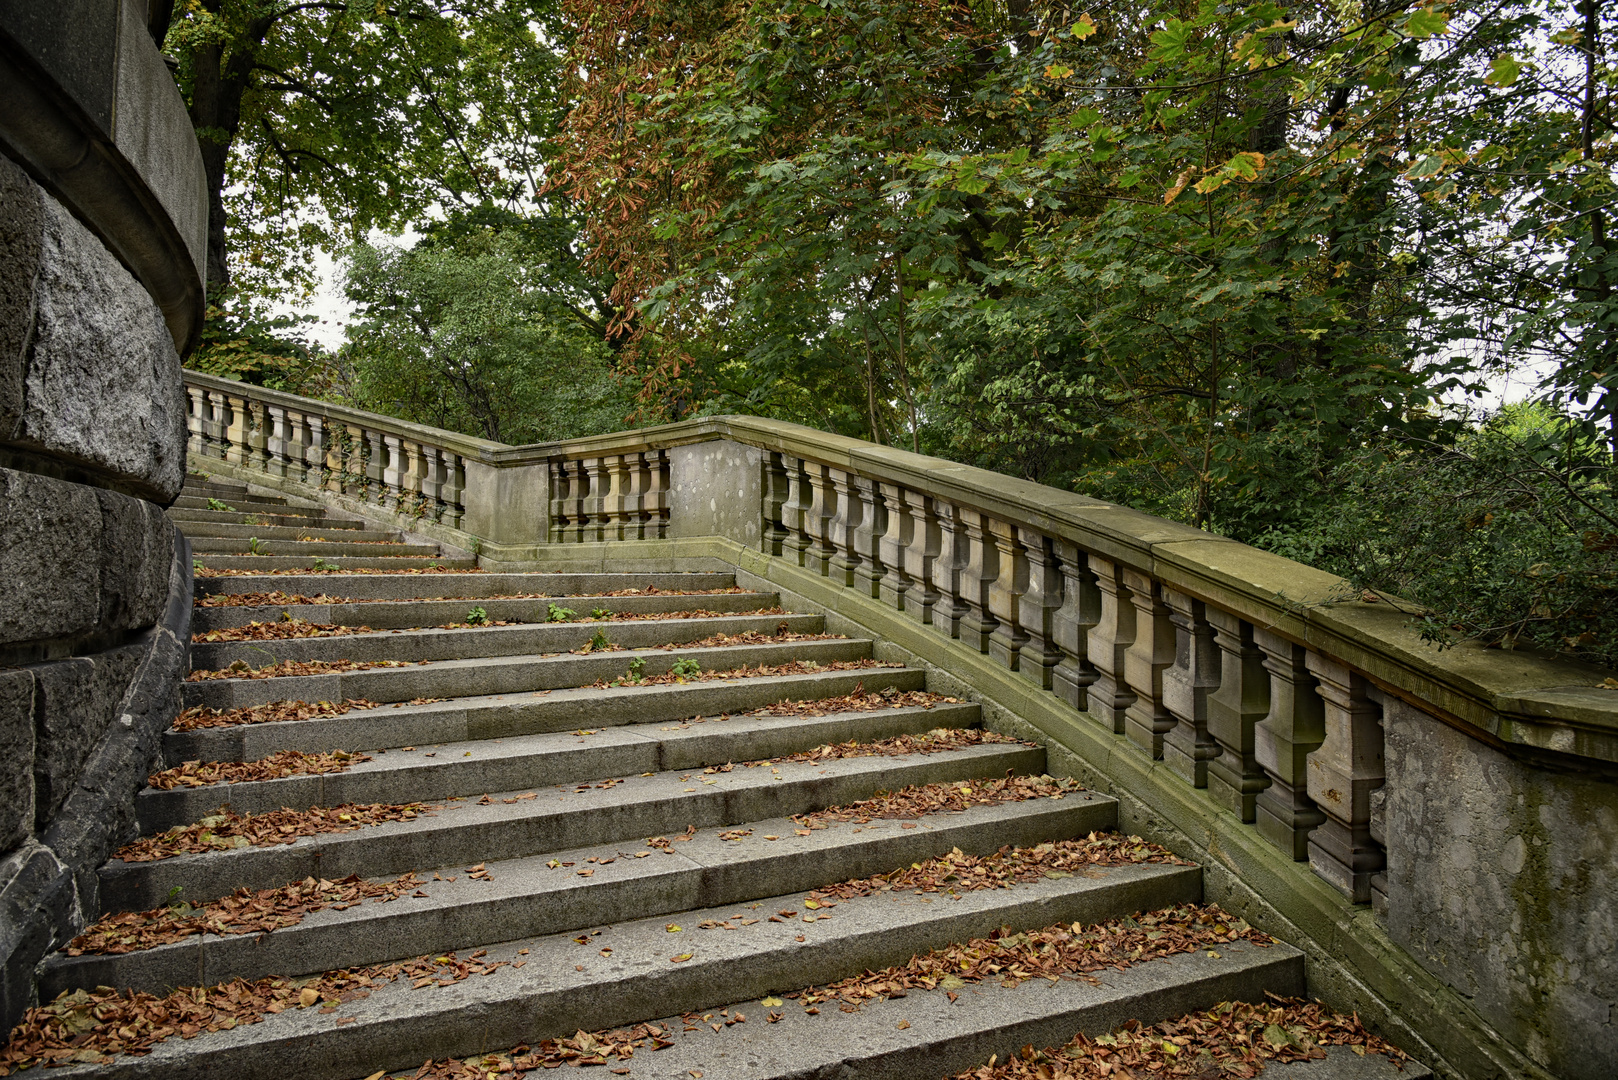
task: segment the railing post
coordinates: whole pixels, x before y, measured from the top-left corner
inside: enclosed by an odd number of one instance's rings
[[[1096,677],[1088,692],[1089,714],[1115,734],[1125,734],[1127,710],[1136,698],[1126,679],[1126,660],[1128,651],[1135,638],[1135,607],[1129,600],[1121,569],[1116,563],[1091,553],[1089,560],[1100,595],[1099,617],[1088,632],[1087,655],[1096,672]]]
[[[1220,746],[1220,754],[1209,762],[1208,785],[1214,799],[1237,814],[1244,823],[1255,822],[1257,794],[1271,783],[1255,755],[1255,727],[1270,711],[1270,678],[1264,664],[1264,654],[1254,642],[1254,627],[1234,615],[1211,607],[1205,614],[1212,628],[1221,666],[1219,686],[1208,698],[1208,730]]]
[[[304,448],[304,463],[305,469],[303,482],[309,486],[320,488],[326,485],[325,470],[328,458],[327,435],[322,417],[309,415],[305,418],[309,429],[309,439]]]
[[[1164,737],[1176,724],[1175,718],[1165,705],[1165,672],[1173,665],[1175,657],[1175,631],[1169,617],[1170,611],[1163,601],[1159,583],[1139,571],[1124,569],[1122,577],[1135,611],[1135,631],[1133,639],[1125,654],[1125,679],[1135,699],[1126,709],[1126,731],[1131,741],[1157,760],[1164,757]]]
[[[940,592],[939,602],[934,604],[932,624],[934,631],[946,638],[959,638],[964,632],[964,624],[970,610],[964,597],[966,569],[971,553],[966,534],[962,508],[951,502],[934,499],[932,504],[936,510],[940,531],[940,554],[934,563],[935,580]]]
[[[1314,691],[1314,680],[1306,669],[1304,648],[1268,630],[1255,628],[1254,641],[1265,654],[1264,665],[1270,676],[1270,707],[1264,719],[1255,726],[1255,756],[1272,783],[1257,794],[1256,823],[1260,833],[1298,862],[1308,859],[1307,835],[1326,819],[1307,794],[1306,758],[1324,739],[1323,699]]]
[[[775,452],[766,452],[761,457],[761,515],[760,548],[766,555],[780,556],[789,530],[784,524],[786,512],[784,508],[789,496],[787,477],[782,454]]]
[[[204,392],[206,404],[203,423],[206,444],[205,451],[209,456],[224,460],[228,458],[228,409],[223,391],[211,390]]]
[[[937,620],[936,607],[941,595],[936,578],[942,545],[942,534],[935,500],[918,492],[901,488],[901,495],[911,522],[911,532],[904,550],[905,575],[909,583],[904,599],[906,615],[923,625],[931,625]]]
[[[883,581],[892,573],[882,558],[881,548],[883,539],[891,526],[878,482],[857,476],[850,476],[850,489],[855,492],[861,509],[860,522],[850,533],[850,547],[858,559],[853,568],[853,583],[860,595],[875,598],[881,597]]]
[[[287,477],[287,472],[289,436],[286,409],[279,405],[269,404],[265,406],[268,430],[267,449],[268,458],[265,468],[270,475],[278,477]]]
[[[807,515],[812,510],[813,496],[804,461],[795,457],[783,454],[782,462],[787,481],[788,495],[783,507],[783,524],[785,531],[782,554],[789,563],[801,567],[807,565],[808,553],[814,542],[807,528]]]
[[[993,634],[999,623],[992,611],[991,588],[999,573],[999,552],[995,545],[990,522],[981,512],[969,507],[961,507],[960,512],[965,544],[965,563],[958,576],[961,597],[968,611],[959,625],[959,638],[978,652],[987,654]]]
[[[206,416],[207,404],[205,392],[199,388],[187,385],[185,389],[188,401],[187,423],[188,435],[187,451],[202,456],[209,456],[206,429]]]
[[[667,450],[648,451],[642,456],[648,470],[648,488],[645,502],[648,512],[648,539],[663,539],[667,535],[672,508],[670,501],[670,460]]]
[[[1358,904],[1372,900],[1372,877],[1385,868],[1385,850],[1371,837],[1371,792],[1385,783],[1384,742],[1381,710],[1367,695],[1368,681],[1341,664],[1312,652],[1306,654],[1306,665],[1318,680],[1317,690],[1324,703],[1324,741],[1307,759],[1307,792],[1327,818],[1310,834],[1308,852],[1311,869]]]
[[[828,536],[833,548],[828,576],[845,588],[854,585],[858,569],[863,560],[858,548],[855,534],[866,513],[856,477],[842,470],[830,469],[829,474],[835,493],[835,512],[830,523]]]
[[[1061,603],[1052,616],[1052,639],[1061,657],[1052,674],[1053,689],[1060,698],[1082,713],[1089,708],[1089,689],[1097,679],[1097,671],[1088,658],[1089,632],[1100,620],[1101,596],[1090,567],[1088,553],[1066,540],[1056,539],[1053,548],[1061,583]]]
[[[1064,657],[1056,642],[1056,616],[1062,604],[1062,579],[1052,540],[1039,533],[1019,528],[1015,532],[1020,558],[1027,566],[1027,583],[1019,602],[1019,624],[1027,637],[1019,658],[1019,673],[1042,689],[1051,690],[1055,685],[1055,670]]]
[[[267,472],[269,431],[264,402],[244,398],[245,426],[245,448],[244,463],[247,468],[256,472]]]
[[[886,569],[878,583],[878,595],[883,602],[898,611],[905,612],[910,601],[911,580],[906,568],[907,552],[916,531],[915,513],[904,487],[891,483],[875,484],[875,496],[880,502],[885,526],[880,539],[880,562]]]
[[[1021,672],[1024,650],[1032,638],[1023,625],[1025,614],[1023,607],[1029,587],[1029,559],[1017,529],[1008,523],[986,518],[985,525],[986,538],[992,542],[996,553],[993,577],[986,582],[989,614],[997,621],[988,640],[988,653],[1009,670]]]
[[[1204,603],[1164,585],[1161,592],[1174,632],[1174,663],[1163,672],[1164,704],[1177,723],[1164,734],[1164,759],[1170,768],[1199,788],[1207,788],[1209,763],[1221,752],[1208,727],[1208,705],[1210,694],[1218,688],[1220,676],[1219,655],[1213,640],[1213,630],[1206,617]]]
[[[400,436],[383,433],[382,440],[385,457],[385,464],[381,471],[380,482],[383,489],[378,501],[389,510],[399,511],[404,509],[404,487],[407,467],[403,452],[404,442]]]
[[[459,528],[465,515],[464,494],[466,487],[465,465],[461,455],[445,451],[446,469],[446,480],[442,489],[445,507],[442,523],[452,528]]]
[[[810,509],[805,517],[805,528],[812,542],[805,550],[806,568],[822,576],[830,576],[832,564],[833,548],[831,537],[831,522],[837,511],[835,491],[828,466],[806,461],[805,466],[812,493]]]

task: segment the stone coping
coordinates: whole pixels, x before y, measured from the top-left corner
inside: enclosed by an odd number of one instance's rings
[[[512,447],[188,372],[187,381],[371,426],[455,450],[498,469],[540,466],[559,461],[644,452],[713,441],[729,441],[803,458],[981,510],[994,518],[1072,543],[1309,647],[1365,674],[1377,685],[1491,745],[1570,764],[1568,758],[1588,760],[1605,770],[1618,763],[1618,691],[1601,687],[1612,672],[1556,657],[1486,648],[1470,642],[1442,649],[1422,641],[1405,612],[1387,602],[1338,601],[1347,583],[1335,575],[1235,541],[1122,506],[978,468],[774,420],[726,415],[572,440]],[[499,559],[503,552],[485,547],[485,558]]]
[[[59,0],[45,5],[32,0],[0,0],[0,100],[0,146],[92,230],[137,278],[161,310],[178,350],[184,355],[195,342],[203,322],[207,223],[207,182],[190,117],[173,78],[149,34],[145,0]]]

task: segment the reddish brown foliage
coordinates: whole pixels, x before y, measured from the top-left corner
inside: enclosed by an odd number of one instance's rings
[[[348,699],[341,702],[309,702],[297,700],[278,701],[256,706],[224,710],[219,710],[204,706],[197,706],[183,710],[172,726],[175,731],[182,732],[200,729],[248,724],[294,721],[335,717],[353,710],[381,708],[379,703],[363,699]],[[411,704],[427,703],[428,699],[419,699]]]
[[[384,668],[396,668],[428,665],[430,661],[409,662],[389,660],[367,661],[342,660],[324,661],[285,661],[255,669],[238,659],[225,669],[194,671],[186,677],[186,682],[195,682],[226,679],[263,679],[330,674]]]
[[[305,811],[284,809],[257,814],[240,815],[226,809],[197,823],[176,828],[154,836],[142,838],[114,852],[114,856],[126,862],[156,861],[187,853],[197,853],[252,846],[272,846],[292,843],[301,837],[327,833],[353,830],[390,821],[407,821],[436,812],[418,803],[405,804],[346,804],[330,808],[312,807]]]
[[[807,828],[821,828],[831,821],[863,823],[879,819],[914,818],[926,814],[961,811],[975,805],[995,805],[1044,798],[1058,799],[1085,789],[1075,781],[1044,776],[1038,777],[1021,776],[986,780],[974,780],[912,786],[893,793],[879,794],[873,798],[796,816],[792,819]]]
[[[308,754],[293,750],[285,750],[253,762],[184,762],[179,766],[152,774],[148,780],[149,786],[162,790],[184,787],[194,788],[216,784],[277,779],[295,775],[319,775],[346,771],[352,763],[371,760],[370,756],[337,750],[328,753]]]
[[[315,623],[300,619],[284,619],[270,622],[252,621],[245,625],[193,634],[192,641],[210,643],[332,637],[374,632],[370,627]]]

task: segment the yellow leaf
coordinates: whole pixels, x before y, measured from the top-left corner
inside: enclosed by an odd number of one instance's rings
[[[667,933],[681,932],[682,927],[673,923],[669,923],[665,928]]]
[[[319,999],[319,992],[312,987],[306,987],[300,993],[299,1002],[301,1007],[309,1007],[316,1003]]]
[[[1097,27],[1092,17],[1087,13],[1080,16],[1079,21],[1073,25],[1072,30],[1074,36],[1082,40],[1097,33]]]
[[[761,999],[760,1005],[767,1007],[774,1007],[783,1005],[784,1003],[782,999],[773,996]]]
[[[812,909],[817,909],[821,906],[816,900],[805,900],[803,905],[807,908]]]
[[[670,958],[670,962],[679,963],[687,961],[692,958],[694,954],[690,953],[683,953]]]

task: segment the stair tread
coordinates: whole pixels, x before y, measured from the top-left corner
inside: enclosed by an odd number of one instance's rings
[[[447,596],[470,598],[495,597],[507,592],[531,594],[552,592],[557,598],[652,586],[677,590],[733,587],[734,573],[688,572],[646,573],[624,572],[584,573],[560,572],[481,572],[458,574],[413,574],[396,576],[320,574],[242,575],[198,580],[199,594],[264,592],[278,589],[289,592],[331,592],[340,585],[343,595],[351,597],[401,599]]]
[[[436,625],[465,619],[471,605],[484,607],[489,620],[548,621],[548,604],[564,599],[582,612],[603,609],[616,613],[647,614],[699,609],[739,614],[779,605],[779,595],[773,592],[741,592],[623,596],[588,595],[569,597],[498,597],[414,598],[407,600],[361,600],[322,590],[322,594],[335,598],[331,604],[282,604],[198,607],[193,613],[192,624],[194,633],[229,628],[280,617],[283,610],[293,618],[317,623],[353,626],[368,625],[378,630]]]
[[[1108,826],[1114,818],[1115,803],[1101,796],[1089,802],[1043,800],[972,808],[962,813],[922,817],[916,829],[904,829],[897,820],[797,834],[788,817],[748,822],[756,836],[727,842],[711,827],[667,854],[660,851],[638,858],[639,838],[506,860],[467,860],[447,866],[416,868],[424,896],[319,910],[270,935],[207,935],[120,956],[53,956],[48,983],[52,991],[100,985],[133,986],[155,992],[182,985],[217,983],[231,977],[313,974],[333,968],[389,962],[433,951],[467,950],[514,938],[566,933],[610,923],[671,917],[700,942],[701,907],[752,904],[786,890],[807,890],[892,871],[958,848],[970,854],[986,855],[1007,844],[1029,846]],[[952,926],[954,937],[988,934],[1012,917],[1028,925],[1104,919],[1195,900],[1200,894],[1200,869],[1163,862],[1101,868],[1070,876],[921,900],[905,893],[905,903],[836,904],[840,917],[856,910],[877,926],[921,914],[995,913],[966,927]],[[783,908],[802,908],[801,897],[781,897],[757,907],[761,921]],[[466,869],[476,861],[489,878],[470,879]],[[754,839],[767,834],[782,837],[776,843]],[[454,881],[430,880],[438,870]]]

